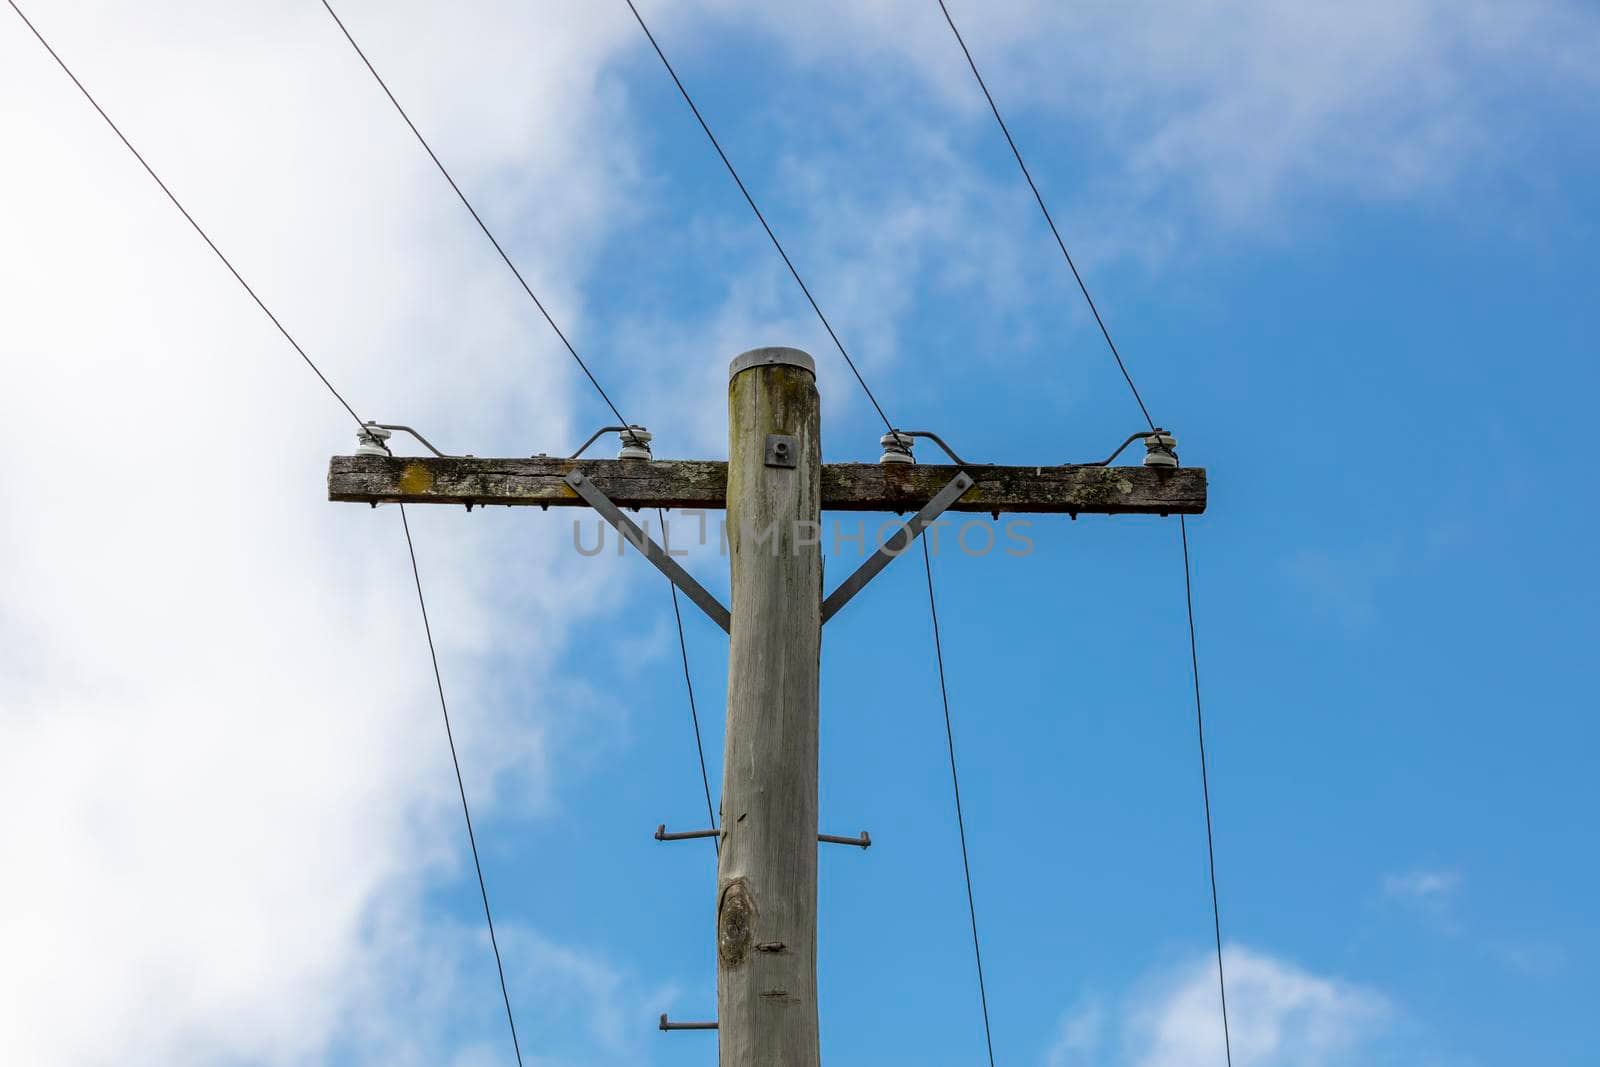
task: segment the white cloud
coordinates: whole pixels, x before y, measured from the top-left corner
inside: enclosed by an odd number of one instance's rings
[[[0,753],[0,849],[11,861],[0,889],[0,1048],[27,1064],[298,1062],[350,1045],[386,1062],[491,1062],[499,1019],[459,1031],[441,1021],[485,946],[426,910],[425,889],[463,874],[459,817],[396,515],[321,501],[323,458],[352,442],[340,412],[9,12],[0,35],[0,129],[13,165],[0,172],[0,291],[6,294],[0,422],[0,697],[7,741]],[[361,413],[420,424],[446,448],[487,453],[559,450],[606,416],[317,4],[29,5],[45,33]],[[1280,201],[1308,176],[1386,195],[1418,189],[1480,150],[1481,106],[1463,98],[1465,60],[1544,65],[1550,80],[1590,77],[1578,59],[1593,20],[1556,4],[1471,10],[1436,48],[1442,7],[1409,0],[1387,15],[1369,3],[1311,33],[1258,2],[1170,9],[1021,7],[963,21],[1002,93],[1093,129],[1115,152],[1095,187],[1120,188],[1144,211],[1173,188],[1239,222],[1252,205]],[[449,4],[347,0],[340,10],[581,350],[601,328],[585,316],[584,276],[607,237],[642,211],[631,104],[610,65],[642,44],[626,13],[575,1],[532,12],[507,0]],[[480,813],[559,807],[556,757],[588,750],[527,680],[559,660],[573,623],[594,616],[637,571],[623,563],[562,570],[568,526],[533,515],[434,513],[412,512],[470,791]],[[990,244],[972,235],[981,210],[1029,210],[938,138],[908,123],[925,180],[878,196],[834,197],[835,159],[780,190],[820,223],[808,231],[827,299],[863,360],[890,362],[921,271],[979,291],[997,263],[1020,275],[1003,226]],[[883,77],[931,81],[969,122],[985,122],[944,28],[925,7],[849,4],[726,13],[776,27],[803,58],[896,57]],[[1364,992],[1240,952],[1240,1035],[1246,1049],[1315,1049],[1329,1018],[1366,1033],[1381,1011]],[[683,380],[713,382],[737,349],[811,327],[761,246],[740,246],[735,285],[712,312],[668,335]],[[616,1011],[637,1012],[646,982],[540,931],[523,931],[528,989],[558,988],[581,1001],[588,1033],[622,1063],[645,1058],[619,1032]],[[1166,1021],[1121,1015],[1152,1067],[1205,1033],[1199,971],[1165,992]],[[627,412],[664,383],[641,374],[617,398]],[[663,7],[658,29],[681,35],[697,15]],[[692,438],[715,446],[721,419],[710,410]],[[576,683],[557,696],[580,707],[597,701]],[[1105,226],[1088,239],[1118,248]]]
[[[1289,962],[1232,945],[1226,954],[1233,1061],[1239,1067],[1320,1067],[1370,1061],[1368,1056],[1388,1032],[1395,1012],[1381,993],[1352,983],[1312,973]],[[1094,998],[1064,1016],[1057,1040],[1045,1057],[1046,1067],[1182,1067],[1222,1061],[1224,1053],[1215,958],[1187,962],[1140,984],[1137,990],[1111,1006]]]
[[[1561,946],[1547,943],[1522,941],[1524,942],[1501,942],[1491,946],[1491,950],[1498,959],[1511,968],[1525,975],[1540,977],[1551,977],[1561,972],[1567,963],[1567,951]]]
[[[1385,898],[1421,918],[1436,932],[1453,937],[1463,934],[1463,926],[1456,916],[1456,899],[1462,880],[1459,871],[1447,869],[1418,869],[1384,876],[1381,885]]]
[[[1181,4],[1144,0],[1131,3],[951,5],[954,16],[1026,150],[1040,135],[1071,139],[1091,178],[1074,187],[1061,175],[1038,175],[1076,231],[1093,244],[1112,241],[1117,228],[1176,217],[1229,231],[1282,232],[1293,208],[1326,191],[1385,199],[1437,196],[1473,169],[1519,167],[1524,135],[1542,101],[1559,99],[1592,109],[1596,69],[1583,59],[1600,48],[1600,17],[1591,7],[1563,0],[1537,0],[1511,5],[1484,0],[1358,0],[1328,7],[1236,0]],[[940,93],[945,106],[983,127],[983,148],[1004,160],[1005,150],[965,62],[934,4],[905,0],[897,3],[786,5],[763,9],[774,30],[819,65],[849,58],[889,83],[907,66]]]
[[[1098,999],[1091,998],[1066,1014],[1061,1021],[1056,1038],[1046,1058],[1046,1067],[1071,1067],[1075,1064],[1095,1064],[1097,1052],[1104,1038],[1104,1032],[1108,1024],[1105,1005]]]
[[[953,154],[951,146],[917,121],[874,134],[901,147],[907,181],[864,190],[852,175],[852,133],[828,134],[828,149],[784,160],[770,199],[786,204],[801,221],[779,236],[863,374],[897,423],[920,422],[916,409],[940,398],[925,375],[907,372],[936,358],[930,353],[906,351],[903,338],[922,301],[979,301],[992,316],[1016,312],[1025,305],[1023,277],[1031,248],[1013,235],[1032,233],[1031,205],[1000,192]],[[619,326],[619,350],[649,354],[634,367],[660,408],[673,412],[672,436],[696,455],[720,455],[726,448],[726,368],[729,355],[774,338],[806,348],[817,357],[819,388],[826,399],[825,432],[847,417],[863,416],[869,432],[824,449],[829,453],[868,457],[881,431],[852,374],[750,215],[734,214],[740,232],[725,237],[741,254],[707,266],[715,270],[722,296],[716,307],[702,318],[629,313]],[[991,353],[961,354],[963,360],[996,358]]]
[[[461,925],[442,921],[418,926],[400,909],[386,909],[384,921],[396,924],[381,940],[385,953],[372,959],[348,1025],[340,1034],[333,1052],[352,1063],[403,1067],[501,1065],[510,1061],[512,1044],[482,924]],[[649,1020],[673,1004],[678,992],[670,986],[645,984],[633,971],[615,966],[588,951],[555,941],[520,923],[499,923],[496,927],[517,1012],[519,1043],[525,1063],[546,1067],[622,1067],[650,1061],[649,1043],[659,1037]]]
[[[397,515],[322,500],[325,456],[351,447],[353,427],[8,10],[0,36],[0,103],[7,157],[0,286],[6,293],[0,487],[8,502],[0,531],[0,698],[7,742],[0,750],[0,850],[9,860],[0,892],[0,1042],[8,1061],[36,1066],[319,1061],[358,1025],[423,1030],[448,1014],[441,989],[404,983],[441,950],[423,889],[460,876],[464,836]],[[407,135],[329,22],[303,4],[246,9],[102,4],[33,7],[39,26],[360,412],[423,425],[449,448],[557,449],[573,439],[573,373]],[[572,126],[624,122],[596,71],[613,38],[589,26],[579,5],[545,41],[564,58],[538,67],[486,29],[526,18],[516,6],[350,5],[345,15],[371,28],[375,53],[405,55],[390,74],[426,69],[438,82],[414,93],[419,119],[439,126],[460,179],[488,187],[485,203],[544,203],[537,220],[500,211],[554,310],[581,332],[577,284],[554,273],[577,263],[630,179]],[[551,516],[416,511],[412,515],[468,784],[479,815],[559,805],[551,754],[586,748],[573,733],[593,698],[577,687],[559,719],[527,680],[558,661],[571,623],[596,615],[623,572],[605,563],[554,576],[565,532]],[[548,972],[604,963],[567,947],[533,957]]]
[[[1382,592],[1398,570],[1403,554],[1392,545],[1364,545],[1338,552],[1320,548],[1300,548],[1288,555],[1280,565],[1280,573],[1297,594],[1308,613],[1330,617],[1342,625],[1349,634],[1367,631],[1382,618]]]
[[[1416,870],[1410,872],[1385,876],[1382,883],[1385,894],[1391,897],[1415,900],[1433,900],[1453,894],[1460,884],[1459,872],[1448,870]]]

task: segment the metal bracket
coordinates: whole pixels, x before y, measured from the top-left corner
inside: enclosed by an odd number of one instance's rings
[[[793,468],[797,467],[799,448],[798,440],[795,436],[775,434],[770,434],[766,437],[764,462],[766,466],[778,468]]]
[[[670,1021],[667,1013],[660,1013],[659,1029],[663,1031],[682,1030],[718,1030],[718,1021],[706,1021],[676,1022]]]
[[[901,527],[868,559],[824,600],[821,610],[821,619],[824,624],[895,558],[907,550],[915,539],[975,483],[965,471],[959,473],[926,505]]]
[[[667,832],[665,824],[660,824],[653,837],[659,841],[673,841],[719,837],[723,836],[724,831],[717,829],[709,829],[675,832]],[[821,843],[832,843],[853,846],[865,849],[871,847],[872,841],[867,831],[862,831],[858,837],[849,837],[818,833],[817,840]]]
[[[563,480],[575,491],[680,589],[725,632],[731,633],[731,615],[725,607],[640,529],[581,472],[572,471]]]
[[[667,832],[665,824],[659,824],[654,836],[657,841],[672,841],[716,837],[722,836],[723,831],[716,828],[681,832]]]

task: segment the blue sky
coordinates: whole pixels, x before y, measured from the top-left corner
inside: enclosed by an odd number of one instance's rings
[[[1594,14],[1576,5],[1355,4],[1316,14],[1236,1],[1195,7],[954,8],[1153,413],[1212,479],[1209,511],[1190,525],[1236,1063],[1247,1065],[1585,1063],[1596,966],[1592,642],[1586,418],[1595,372]],[[324,457],[349,449],[349,425],[15,25],[3,38],[7,135],[30,147],[4,256],[19,323],[1,342],[23,379],[4,408],[8,443],[34,459],[6,482],[38,507],[7,524],[2,689],[14,732],[7,846],[38,872],[4,908],[27,965],[14,973],[12,1044],[42,1062],[89,1064],[123,1041],[164,1063],[510,1063],[510,1051],[394,515],[321,502]],[[934,560],[998,1062],[1046,1067],[1220,1063],[1203,827],[1176,520],[1039,518],[1032,555]],[[1134,406],[932,2],[756,15],[718,3],[643,9],[892,418],[936,429],[976,461],[1046,463],[1097,458],[1141,424]],[[653,842],[654,825],[699,826],[705,817],[667,589],[639,560],[574,554],[570,514],[412,509],[520,1029],[530,1063],[706,1063],[713,1037],[653,1032],[657,1013],[705,1018],[715,1007],[710,844]],[[451,451],[559,453],[609,418],[316,5],[279,5],[230,23],[180,3],[141,24],[86,4],[38,14],[46,32],[366,417],[417,422]],[[652,428],[658,457],[722,455],[726,360],[762,343],[805,347],[819,361],[826,459],[870,460],[881,428],[621,4],[540,9],[348,3],[342,13],[630,418]],[[983,1045],[923,576],[911,560],[892,567],[824,633],[822,828],[874,834],[871,851],[825,850],[821,862],[821,1017],[828,1063],[981,1063]],[[719,776],[727,641],[707,620],[684,617],[714,788]],[[40,1037],[65,1008],[32,978],[97,955],[102,1017],[72,1036]],[[125,521],[108,547],[104,514],[49,479],[51,454],[98,461],[119,457],[103,491]],[[198,484],[150,491],[148,480],[201,441],[216,472],[253,471],[218,503]],[[697,551],[692,569],[725,596],[725,562]],[[52,816],[25,830],[21,804],[42,794]],[[71,412],[103,429],[86,443]]]

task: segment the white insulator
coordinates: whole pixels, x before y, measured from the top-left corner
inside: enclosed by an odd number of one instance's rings
[[[879,460],[879,464],[911,464],[915,462],[912,452],[913,438],[906,434],[890,431],[880,437],[880,444],[884,450]]]
[[[1163,430],[1149,435],[1144,438],[1147,451],[1143,463],[1146,467],[1178,467],[1178,458],[1175,453],[1176,441],[1174,436]]]
[[[649,460],[653,458],[650,446],[653,435],[643,426],[634,425],[619,433],[622,445],[617,459],[626,460]]]
[[[387,456],[391,454],[385,443],[392,435],[390,431],[373,425],[365,425],[358,433],[358,446],[356,450],[356,455],[366,455]]]

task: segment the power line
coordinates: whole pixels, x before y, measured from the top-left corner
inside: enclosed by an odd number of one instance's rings
[[[418,598],[449,747],[458,787],[489,934],[517,1062],[521,1066],[522,1060],[504,969],[495,933],[485,879],[476,843],[461,769],[454,741],[447,704],[430,625],[414,547],[404,504],[399,506]]]
[[[844,346],[726,154],[632,0],[626,0],[631,11],[685,101],[689,107],[743,196],[836,347],[846,362],[888,430],[893,431],[893,426],[848,352]]]
[[[625,425],[629,425],[609,396],[525,279],[520,271],[421,133],[327,0],[321,0],[324,6],[350,44],[445,179],[548,324],[586,376],[617,420]]]
[[[191,226],[198,234],[338,402],[361,427],[362,420],[322,371],[262,300],[130,141],[21,9],[14,0],[6,1],[50,55]]]
[[[13,0],[8,0],[9,4],[60,67],[201,237],[340,404],[364,430],[365,425],[358,415],[180,202]],[[436,655],[413,543],[405,510],[402,504],[400,510],[412,569],[453,763],[460,793],[465,820],[509,1024],[519,1067],[522,1062],[504,971],[494,931],[487,892],[448,715],[448,710]]]
[[[708,826],[712,829],[719,827],[712,799],[699,720],[688,659],[686,642],[676,584],[669,580],[674,616],[676,622],[685,682],[708,817]],[[666,520],[662,509],[657,509],[664,542],[666,539]],[[720,836],[713,838],[716,854],[720,856]]]
[[[346,25],[327,0],[321,1],[345,38],[430,158],[558,338],[588,379],[611,412],[624,427],[633,425],[622,414],[515,264],[388,86]],[[684,663],[686,683],[702,777],[707,799],[708,813],[712,811],[708,776],[706,770],[698,716],[687,662],[686,641],[675,585],[672,592],[675,619]]]
[[[794,265],[662,49],[632,0],[626,0],[631,11],[674,83],[805,297],[887,428],[894,433],[894,427]],[[986,1043],[991,1067],[994,1063],[991,1032],[972,884],[947,694],[945,687],[942,646],[933,596],[933,579],[930,560],[924,543],[925,568],[929,591],[936,655],[945,719],[956,811],[969,909]]]
[[[696,747],[705,795],[709,824],[710,829],[717,829],[718,823],[711,795],[703,745],[689,666],[676,585],[670,583],[674,613],[677,622],[680,649],[694,732]],[[712,839],[720,856],[720,837]]]
[[[1185,593],[1195,706],[1207,840],[1208,858],[1218,969],[1219,987],[1227,1063],[1231,1066],[1231,1037],[1229,1032],[1217,882],[1212,818],[1209,791],[1193,600],[1191,570],[1185,516],[1180,515],[1180,533],[1183,550]]]
[[[937,1],[960,47],[1035,198],[1049,228],[1100,329],[1103,336],[1134,398],[1152,430],[1157,428],[1136,387],[1081,274],[1075,264],[1035,182],[967,46],[943,0]]]
[[[1189,635],[1208,852],[1208,869],[1212,902],[1221,1012],[1227,1064],[1231,1067],[1231,1037],[1228,1016],[1213,831],[1203,725],[1190,561],[1185,517],[1180,515],[1180,534],[1184,564],[1186,606]],[[1006,123],[965,42],[944,0],[937,0],[946,21],[955,37],[1060,250],[1090,309],[1115,361],[1150,428],[1156,430],[1155,424],[1062,237]]]
[[[952,781],[972,935],[988,1056],[990,1067],[995,1063],[981,956],[981,950],[959,786],[953,729],[946,684],[941,642],[931,569],[931,558],[926,539],[922,539],[938,672]]]

